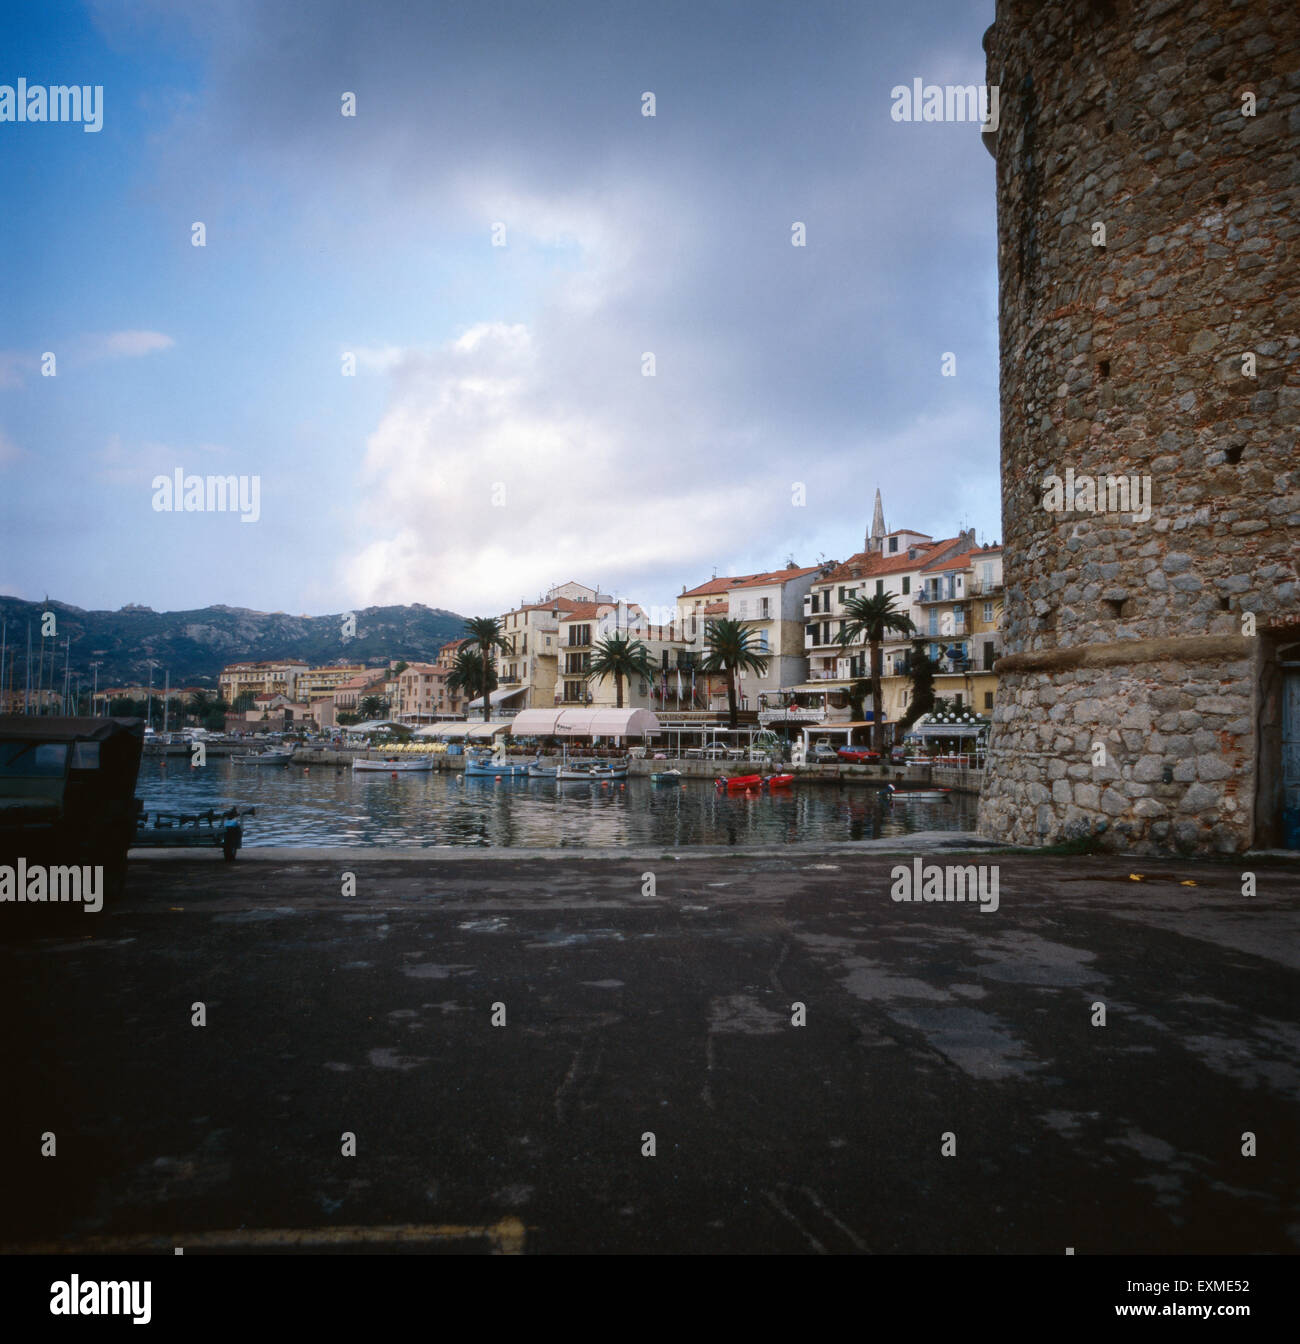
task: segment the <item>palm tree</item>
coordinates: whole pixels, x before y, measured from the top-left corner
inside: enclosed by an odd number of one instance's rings
[[[364,697],[358,706],[359,715],[363,721],[380,718],[388,712],[388,701],[381,695],[372,694]]]
[[[448,690],[462,692],[467,703],[480,694],[487,700],[497,683],[495,672],[488,663],[488,683],[484,684],[484,663],[477,649],[467,642],[457,650],[452,670],[447,679]]]
[[[894,607],[894,594],[883,593],[878,595],[853,597],[844,604],[841,628],[838,641],[842,647],[864,640],[870,645],[870,672],[873,713],[873,747],[879,752],[884,752],[884,734],[881,681],[882,645],[887,632],[892,631],[904,634],[914,634],[915,627],[909,616]]]
[[[655,671],[651,662],[649,649],[640,640],[632,640],[624,635],[614,633],[601,640],[595,647],[585,680],[589,682],[605,677],[614,677],[617,709],[623,708],[623,678],[630,680],[635,675],[653,684]]]
[[[741,621],[725,618],[709,621],[706,626],[705,639],[709,651],[700,665],[705,672],[720,672],[726,674],[729,710],[729,727],[734,730],[737,726],[736,673],[742,670],[761,676],[766,674],[770,659],[759,652],[752,642],[756,637],[755,632]]]
[[[490,617],[468,619],[466,623],[467,643],[465,647],[480,659],[482,670],[481,678],[484,722],[490,721],[490,692],[496,687],[497,679],[493,666],[494,654],[499,650],[505,652],[509,647],[502,635],[499,619]]]

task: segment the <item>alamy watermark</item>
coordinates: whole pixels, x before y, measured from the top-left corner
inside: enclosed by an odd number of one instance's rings
[[[1133,522],[1146,522],[1151,518],[1152,482],[1150,475],[1108,475],[1104,476],[1076,475],[1073,467],[1068,467],[1063,476],[1054,474],[1043,479],[1042,508],[1052,512],[1100,513],[1104,512],[1131,513]]]
[[[152,506],[155,511],[180,512],[240,512],[242,522],[253,523],[260,519],[260,475],[211,475],[204,477],[185,474],[182,468],[176,468],[172,476],[158,475],[150,482],[153,493]]]
[[[891,870],[891,899],[896,902],[978,902],[984,913],[996,912],[999,906],[999,869],[997,865],[927,865],[917,856],[910,867],[898,865]]]
[[[103,86],[28,85],[26,78],[20,77],[16,85],[0,84],[0,122],[81,122],[83,131],[89,133],[100,132],[103,124]]]
[[[103,868],[99,866],[60,866],[28,865],[25,858],[18,857],[16,865],[0,865],[0,902],[54,903],[67,902],[81,902],[87,913],[98,913],[103,906]]]
[[[979,122],[984,130],[995,131],[999,128],[999,87],[984,85],[926,85],[920,77],[915,77],[910,85],[899,85],[891,89],[891,118],[897,122]]]

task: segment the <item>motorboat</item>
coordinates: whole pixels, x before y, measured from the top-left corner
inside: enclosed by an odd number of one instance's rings
[[[756,774],[729,777],[721,776],[717,778],[715,785],[718,790],[731,792],[757,790],[763,786],[763,776]]]
[[[261,753],[233,757],[235,761],[240,764],[267,766],[286,766],[293,757],[294,751],[292,746],[270,747]]]
[[[352,761],[352,771],[357,772],[409,773],[432,771],[434,763],[431,757],[408,757],[404,758],[379,758],[375,759],[357,758]]]
[[[653,784],[665,784],[672,785],[677,783],[684,778],[682,771],[676,768],[652,773],[650,777]]]
[[[795,775],[787,773],[788,774],[777,774],[765,777],[764,784],[769,790],[779,788],[791,786],[795,780]]]

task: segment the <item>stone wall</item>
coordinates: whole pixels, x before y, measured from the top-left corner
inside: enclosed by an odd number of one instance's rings
[[[1085,835],[1135,850],[1237,851],[1254,842],[1260,672],[1270,631],[1284,629],[1300,605],[1300,475],[1296,444],[1300,391],[1296,258],[1300,227],[1300,8],[1293,1],[1001,0],[986,40],[988,82],[1000,88],[1000,125],[991,145],[997,164],[1005,606],[1004,647],[979,829],[990,836],[1037,844]],[[1149,490],[1150,509],[1062,511],[1045,508],[1047,482],[1068,472],[1081,477],[1129,476]]]

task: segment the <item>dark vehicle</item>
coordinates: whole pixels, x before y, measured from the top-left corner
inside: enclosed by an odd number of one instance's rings
[[[134,793],[143,744],[142,719],[5,716],[0,718],[0,863],[11,865],[20,857],[31,864],[86,865],[103,867],[105,895],[117,895],[124,884],[127,852],[135,830],[137,806]]]

